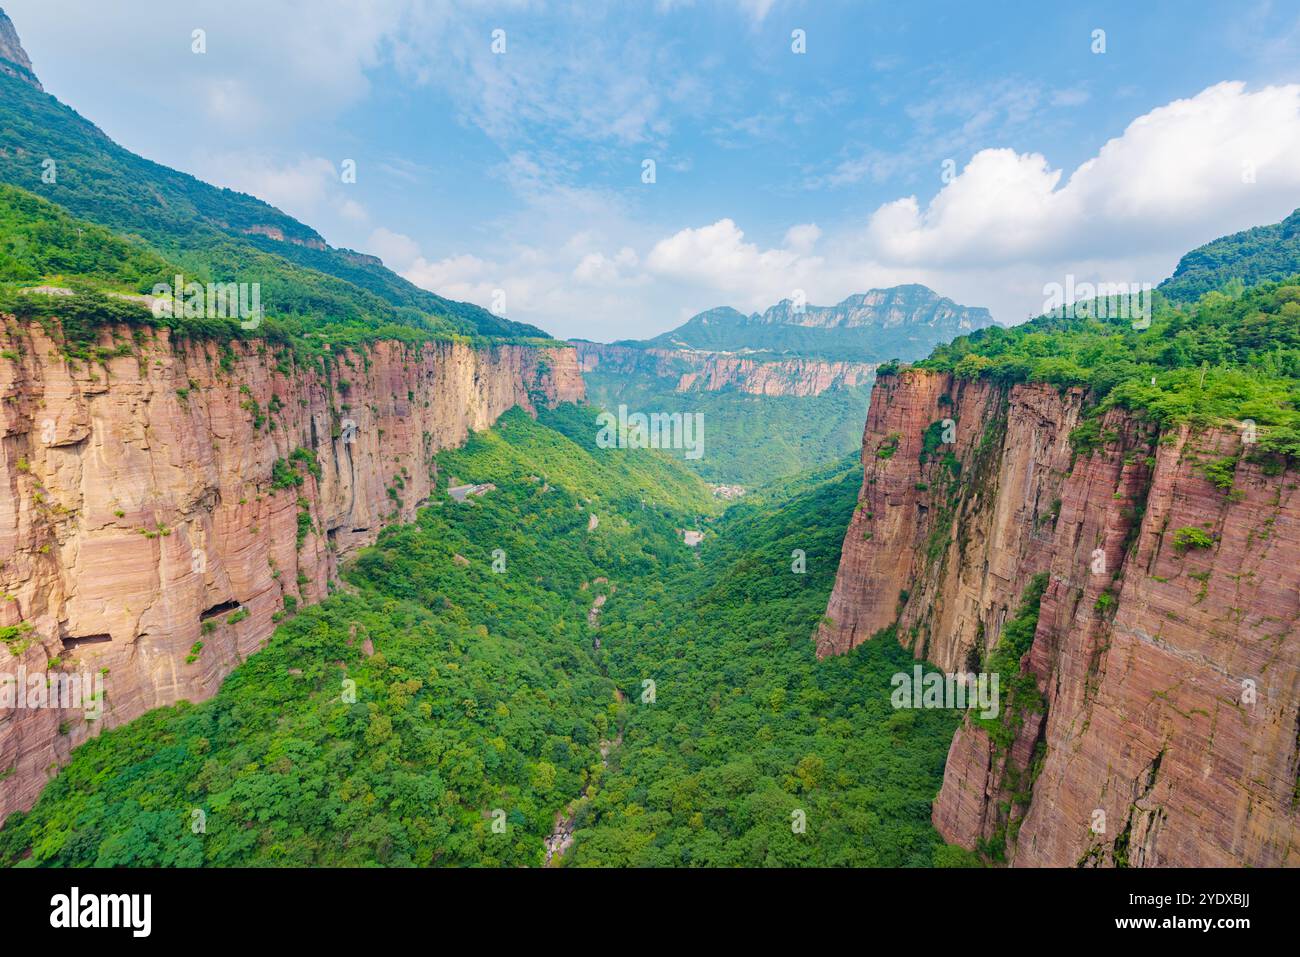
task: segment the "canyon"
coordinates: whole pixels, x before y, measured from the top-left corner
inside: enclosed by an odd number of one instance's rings
[[[435,484],[434,452],[457,445],[513,407],[581,400],[585,393],[574,350],[566,346],[379,341],[301,358],[291,348],[258,338],[218,342],[176,338],[165,328],[102,327],[92,361],[70,358],[58,325],[5,317],[0,344],[0,625],[24,629],[0,660],[4,673],[95,672],[105,675],[104,719],[87,722],[80,710],[11,710],[0,723],[0,818],[33,804],[47,780],[85,739],[162,705],[210,697],[230,671],[264,644],[280,618],[302,604],[318,601],[336,587],[340,561],[374,540],[387,524],[410,521]]]
[[[814,636],[819,657],[844,653],[894,625],[901,644],[947,671],[976,672],[994,649],[1035,575],[1047,576],[1030,647],[1020,661],[1021,673],[1038,691],[1013,700],[1007,741],[968,716],[952,741],[932,820],[946,841],[1021,866],[1295,866],[1300,860],[1297,769],[1300,764],[1300,492],[1293,462],[1251,452],[1249,429],[1158,427],[1119,407],[1102,412],[1096,441],[1072,447],[1071,434],[1084,420],[1085,392],[1041,383],[1003,384],[917,368],[876,380],[862,446],[865,475],[825,617]]]

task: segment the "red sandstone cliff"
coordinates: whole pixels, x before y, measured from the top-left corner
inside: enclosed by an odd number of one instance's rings
[[[720,391],[731,387],[748,395],[814,397],[833,388],[849,388],[868,384],[878,364],[802,358],[756,360],[740,354],[621,346],[582,342],[576,342],[581,371],[623,375],[638,374],[674,381],[674,391]]]
[[[864,483],[824,622],[816,636],[819,656],[844,652],[897,621],[900,641],[947,671],[978,670],[1035,573],[1049,575],[1032,644],[1020,663],[1043,697],[1040,704],[1015,710],[1013,741],[1004,748],[968,719],[954,737],[932,819],[949,842],[1004,854],[1013,865],[1270,866],[1300,864],[1297,770],[1300,765],[1300,496],[1295,469],[1246,453],[1235,431],[1178,429],[1163,435],[1134,415],[1113,409],[1103,417],[1100,444],[1075,456],[1068,435],[1079,424],[1083,395],[1039,384],[1004,387],[911,369],[876,383],[864,439]],[[1206,464],[1236,459],[1232,489],[1220,489],[1207,477]],[[952,419],[955,442],[924,447],[924,433],[942,419]],[[1177,547],[1176,531],[1196,526],[1214,539],[1210,547]],[[1002,675],[1003,706],[1012,676]]]
[[[478,349],[457,342],[412,346],[389,341],[337,353],[326,363],[299,365],[286,350],[265,342],[217,344],[172,341],[166,330],[133,338],[130,329],[105,330],[100,339],[102,361],[69,361],[42,326],[0,318],[0,627],[28,623],[33,641],[16,656],[0,646],[0,672],[107,671],[104,720],[88,723],[80,710],[0,710],[0,817],[32,805],[51,772],[88,736],[180,699],[201,700],[213,694],[226,674],[264,643],[286,601],[315,602],[326,595],[343,556],[373,541],[384,524],[409,520],[432,490],[434,452],[461,442],[514,406],[582,399],[583,386],[573,349],[503,345]],[[273,488],[272,469],[299,448],[311,451],[319,466],[319,479],[300,463],[301,486]]]

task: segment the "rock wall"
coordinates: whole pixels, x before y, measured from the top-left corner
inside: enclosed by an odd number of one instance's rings
[[[747,394],[769,396],[815,396],[833,388],[848,388],[867,384],[872,381],[877,364],[800,358],[762,361],[736,354],[682,350],[639,348],[583,342],[575,342],[583,373],[598,372],[620,375],[644,375],[674,381],[677,392],[736,390]]]
[[[0,672],[99,672],[106,668],[104,718],[86,722],[81,709],[0,710],[0,817],[31,806],[53,770],[87,737],[161,705],[210,697],[230,670],[264,644],[287,604],[317,602],[328,593],[343,557],[374,540],[386,523],[411,520],[435,483],[434,452],[460,443],[513,407],[582,399],[585,390],[572,348],[380,342],[300,363],[284,348],[260,341],[218,344],[172,340],[166,330],[133,335],[127,328],[103,331],[96,361],[69,360],[61,350],[57,330],[0,316],[0,626],[31,627],[28,636],[0,650]]]
[[[864,440],[864,483],[824,622],[816,634],[818,655],[842,653],[895,623],[900,641],[949,672],[978,670],[1036,573],[1049,575],[1032,644],[1020,662],[1042,699],[1013,713],[1011,743],[997,744],[983,726],[967,719],[954,737],[932,820],[946,840],[1022,865],[1267,866],[1300,864],[1297,770],[1300,766],[1300,497],[1295,469],[1245,447],[1237,431],[1176,429],[1166,434],[1120,409],[1104,414],[1096,446],[1074,453],[1068,435],[1080,424],[1084,395],[1039,384],[1005,387],[911,369],[876,383]],[[944,419],[951,420],[953,442],[935,443]],[[1187,544],[1189,528],[1203,531],[1205,547]],[[1227,473],[1230,489],[1211,481]],[[1002,674],[1003,701],[1012,678]]]
[[[12,22],[4,12],[0,9],[0,71],[16,77],[30,84],[39,90],[43,89],[32,70],[32,64],[21,44]]]

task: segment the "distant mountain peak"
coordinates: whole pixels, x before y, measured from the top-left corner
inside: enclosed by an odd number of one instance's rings
[[[623,344],[698,351],[743,354],[764,353],[840,359],[867,362],[925,354],[925,350],[957,336],[995,324],[987,308],[963,306],[923,285],[915,283],[851,294],[833,306],[821,306],[786,298],[759,313],[746,314],[728,306],[719,306],[697,314],[681,326],[644,342]]]
[[[0,70],[27,82],[43,92],[43,88],[34,73],[30,59],[23,47],[13,23],[0,7]]]

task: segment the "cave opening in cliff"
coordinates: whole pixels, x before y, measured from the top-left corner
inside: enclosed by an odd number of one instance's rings
[[[240,602],[232,600],[214,605],[203,611],[200,615],[200,621],[206,621],[213,618],[218,617],[241,607]]]
[[[111,635],[106,633],[101,633],[82,636],[69,636],[62,639],[64,651],[69,651],[85,645],[107,643],[112,641]]]

